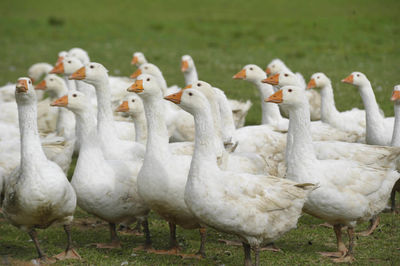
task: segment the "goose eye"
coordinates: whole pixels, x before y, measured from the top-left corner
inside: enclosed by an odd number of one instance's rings
[[[50,81],[53,81],[53,79],[50,79]]]
[[[317,79],[321,78],[319,77],[318,75]]]
[[[270,66],[274,68],[276,66],[274,65]]]
[[[69,64],[71,64],[71,61],[68,61]]]
[[[284,74],[285,77],[288,77],[288,74]]]
[[[30,85],[32,83],[30,79],[29,79],[28,83],[29,82]]]
[[[187,93],[190,95],[188,96],[192,96],[193,95],[192,92]]]
[[[74,94],[71,96],[76,97],[77,97],[77,94]]]
[[[134,98],[133,100],[132,98],[131,102],[135,102]]]
[[[288,89],[288,92],[292,92],[292,89]]]
[[[147,78],[146,81],[150,81],[150,78]]]
[[[149,67],[145,67],[143,68],[147,70],[148,68]]]
[[[252,66],[251,68],[250,66],[250,70],[253,70]]]
[[[95,67],[92,65],[89,67],[92,69]]]
[[[201,85],[201,83],[198,83],[197,86],[200,87]]]
[[[358,77],[361,75],[357,74],[357,78]]]

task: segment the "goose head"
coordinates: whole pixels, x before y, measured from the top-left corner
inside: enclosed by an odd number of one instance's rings
[[[82,62],[81,63],[85,65],[90,62],[90,59],[87,52],[84,49],[80,48],[73,48],[68,51],[68,55],[69,57],[73,57],[78,59]]]
[[[52,69],[53,68],[50,64],[46,63],[35,63],[37,64],[33,64],[28,70],[28,76],[32,81],[33,82],[39,81],[42,77],[43,76],[47,75]]]
[[[65,56],[60,61],[58,60],[56,65],[52,70],[50,73],[53,74],[64,74],[68,76],[72,74],[76,71],[83,66],[83,65],[79,59],[73,57]]]
[[[310,80],[307,86],[307,89],[320,88],[330,84],[331,82],[329,78],[323,73],[321,72],[317,72],[312,75]]]
[[[203,110],[204,110],[205,106],[209,105],[208,101],[202,92],[199,91],[195,89],[183,89],[183,90],[165,97],[163,98],[174,103],[178,105],[184,110],[192,114],[194,114]]]
[[[181,59],[181,71],[185,73],[186,72],[188,72],[194,68],[194,62],[191,56],[189,55],[183,55]]]
[[[253,64],[249,64],[245,66],[244,66],[242,70],[233,76],[233,79],[240,79],[247,80],[254,83],[258,83],[262,80],[266,78],[266,73],[258,66]]]
[[[283,71],[285,72],[275,74],[270,76],[262,81],[263,83],[267,83],[271,85],[288,86],[292,85],[297,86],[298,84],[298,79],[296,75],[290,72],[286,71]]]
[[[391,98],[390,99],[391,101],[397,103],[395,104],[400,104],[400,85],[395,85],[397,86],[394,86]]]
[[[352,72],[351,74],[341,81],[344,83],[353,85],[357,87],[361,87],[364,85],[369,85],[370,83],[366,75],[360,72]]]
[[[75,113],[76,113],[87,110],[90,106],[89,102],[87,98],[84,93],[77,91],[71,91],[65,95],[57,99],[50,104],[52,106],[60,107],[64,107],[70,110]]]
[[[15,97],[18,104],[25,103],[35,103],[36,101],[36,96],[32,81],[31,79],[26,77],[21,77],[23,78],[19,78],[16,84]]]
[[[56,65],[61,62],[62,62],[64,58],[68,56],[68,52],[66,51],[60,51],[58,54],[58,58],[56,64]]]
[[[143,64],[147,63],[147,61],[143,53],[141,52],[135,52],[134,51],[133,56],[131,63],[133,65],[139,66]]]
[[[66,89],[65,81],[61,78],[54,74],[50,74],[45,77],[45,79],[35,86],[35,90],[47,90],[52,93],[56,95],[59,95],[65,93]]]
[[[215,91],[213,87],[208,83],[204,81],[197,81],[196,83],[192,84],[189,85],[184,88],[184,90],[187,89],[194,89],[199,91],[203,93],[204,96],[208,99],[215,99]]]
[[[94,62],[91,62],[80,68],[71,75],[70,75],[69,79],[78,80],[82,80],[89,84],[96,86],[108,82],[108,71],[102,64]]]
[[[287,68],[283,61],[279,59],[273,59],[267,66],[265,72],[269,75],[274,75],[283,71],[287,70]]]
[[[144,74],[148,74],[158,78],[162,76],[162,72],[160,70],[156,65],[150,63],[147,63],[143,64],[129,77],[133,78],[137,78],[139,75]]]
[[[295,86],[285,86],[275,93],[266,99],[264,100],[267,102],[275,103],[280,104],[291,106],[300,106],[305,104],[303,103],[307,103],[307,99],[303,89],[299,87]]]
[[[137,117],[143,114],[144,112],[144,108],[143,103],[141,99],[138,95],[134,93],[130,93],[130,94],[126,96],[124,100],[119,106],[116,110],[116,112],[125,112],[132,116],[133,117]]]
[[[142,74],[137,77],[137,78],[134,84],[131,85],[127,90],[130,92],[134,92],[138,94],[142,99],[145,98],[161,96],[161,89],[156,77],[153,76],[148,74]]]

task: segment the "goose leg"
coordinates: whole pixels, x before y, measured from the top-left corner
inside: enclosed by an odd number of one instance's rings
[[[391,212],[394,213],[396,212],[396,207],[395,203],[396,199],[395,200],[396,192],[396,188],[393,188],[392,192],[391,193],[390,199],[391,203]]]
[[[144,248],[147,249],[151,249],[152,247],[152,242],[147,218],[142,222],[143,230],[144,228],[145,238],[146,238],[145,241]],[[139,226],[135,226],[140,228],[140,223]]]
[[[168,250],[149,250],[148,252],[157,254],[176,255],[180,255],[179,252],[180,249],[179,246],[178,242],[176,238],[176,224],[171,222],[168,222],[170,231],[170,238],[169,240],[170,246]]]
[[[251,257],[251,248],[249,244],[243,242],[242,244],[244,249],[244,254],[245,258],[244,265],[247,266],[252,266]]]
[[[64,225],[64,231],[66,232],[67,236],[67,247],[65,251],[55,256],[55,257],[57,260],[74,259],[81,259],[80,255],[72,248],[72,241],[70,229],[70,225]]]
[[[201,256],[203,258],[207,257],[206,256],[205,251],[206,235],[207,235],[206,228],[202,227],[199,230],[200,235],[201,237],[201,241],[199,250],[196,254]]]
[[[341,258],[333,259],[334,262],[353,262],[355,259],[353,255],[354,243],[354,235],[355,237],[354,228],[349,226],[347,232],[348,230],[349,243],[349,247],[347,253],[342,256]]]
[[[368,229],[365,231],[357,233],[357,235],[364,236],[368,236],[372,234],[376,229],[378,226],[380,222],[380,217],[376,215],[372,217],[370,221],[370,225]]]
[[[96,245],[98,249],[99,248],[106,248],[110,249],[117,248],[121,248],[120,240],[119,239],[116,232],[116,227],[115,223],[109,223],[110,234],[111,238],[111,243],[99,243]]]
[[[43,251],[41,250],[38,239],[37,238],[37,233],[35,229],[33,229],[27,233],[31,236],[31,238],[34,243],[38,253],[39,257],[40,260],[44,260],[44,262],[47,258],[47,257]]]
[[[255,266],[259,266],[259,256],[260,250],[259,246],[257,246],[254,248],[255,256]]]
[[[338,251],[336,252],[320,252],[321,255],[327,257],[334,257],[338,258],[342,257],[346,255],[348,251],[342,239],[342,231],[341,233],[342,226],[341,224],[337,224],[333,226],[337,241],[337,245]]]

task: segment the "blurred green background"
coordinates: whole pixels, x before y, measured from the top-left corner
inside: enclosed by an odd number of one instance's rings
[[[259,102],[256,90],[247,82],[232,80],[232,76],[246,64],[255,63],[263,68],[274,58],[281,58],[294,71],[301,72],[307,81],[312,73],[322,71],[332,79],[338,107],[343,110],[356,106],[362,108],[361,99],[356,89],[340,83],[341,79],[356,70],[365,73],[374,87],[379,103],[387,115],[393,115],[392,104],[388,101],[393,85],[400,83],[400,0],[382,1],[369,0],[347,1],[343,0],[277,1],[215,1],[211,0],[195,1],[186,0],[120,1],[40,1],[1,0],[0,5],[0,85],[24,75],[31,64],[41,61],[55,63],[59,51],[81,46],[87,50],[93,61],[102,62],[110,71],[111,75],[129,75],[135,69],[129,64],[134,51],[143,51],[149,61],[159,66],[169,84],[183,85],[183,76],[180,70],[180,56],[190,53],[196,62],[199,78],[225,90],[229,97],[237,99],[251,99],[254,103],[247,120],[248,124],[255,124],[260,122]]]

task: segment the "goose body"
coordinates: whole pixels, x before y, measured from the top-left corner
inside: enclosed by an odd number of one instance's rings
[[[59,166],[47,159],[41,147],[36,120],[36,96],[30,79],[26,78],[20,78],[17,83],[16,98],[18,105],[19,119],[21,135],[21,157],[20,166],[14,170],[7,180],[4,191],[4,199],[2,205],[3,214],[13,225],[29,233],[34,241],[40,258],[45,258],[40,248],[36,238],[35,228],[46,228],[55,222],[59,222],[63,223],[69,235],[69,225],[72,221],[76,205],[76,195],[74,190]]]
[[[188,207],[197,218],[207,225],[221,231],[237,235],[242,240],[245,251],[246,263],[248,263],[248,245],[256,250],[256,265],[258,265],[258,249],[263,242],[269,243],[275,240],[291,229],[296,227],[297,221],[301,214],[303,205],[309,192],[314,185],[298,185],[294,182],[270,176],[246,174],[222,170],[218,167],[215,152],[215,146],[212,141],[214,135],[211,109],[206,98],[200,92],[193,89],[187,89],[175,95],[167,96],[187,111],[193,114],[195,118],[196,130],[195,150],[185,190],[185,201]]]
[[[400,178],[400,174],[395,170],[396,166],[395,160],[400,154],[400,149],[393,150],[388,156],[393,158],[392,163],[385,167],[377,165],[368,165],[348,158],[333,160],[321,160],[316,157],[313,147],[310,130],[310,124],[308,102],[303,89],[293,86],[287,86],[268,98],[270,102],[286,104],[290,111],[290,124],[288,138],[294,139],[287,157],[287,178],[296,182],[309,182],[318,183],[319,187],[310,193],[304,206],[305,211],[334,225],[336,229],[346,224],[349,228],[350,244],[349,253],[338,236],[338,246],[342,256],[341,260],[352,260],[352,240],[354,235],[353,228],[357,222],[368,220],[373,216],[382,211],[385,206],[394,183]]]

